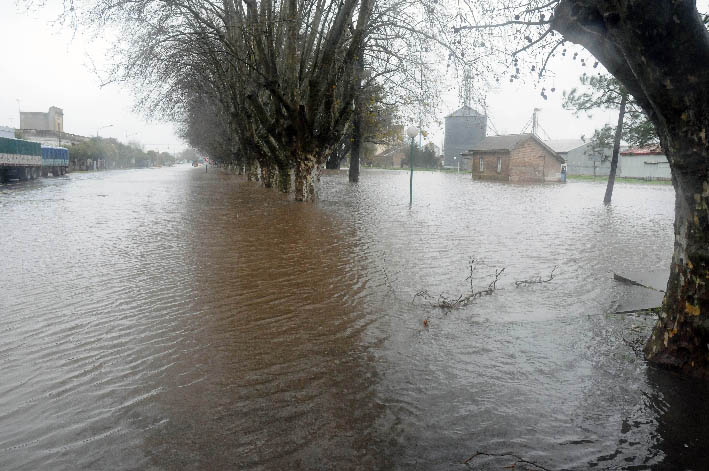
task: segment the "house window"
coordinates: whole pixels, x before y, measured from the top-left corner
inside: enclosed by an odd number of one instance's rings
[[[497,173],[501,173],[502,167],[502,162],[501,157],[498,157],[497,160]]]
[[[482,157],[480,157],[479,162],[479,171],[482,172],[484,171],[484,158]]]

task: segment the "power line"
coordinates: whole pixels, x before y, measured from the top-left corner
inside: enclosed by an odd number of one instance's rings
[[[487,120],[488,127],[493,131],[493,132],[495,136],[496,136],[500,135],[498,131],[492,122],[492,121],[488,115]]]
[[[533,118],[530,118],[528,122],[524,125],[521,131],[521,134],[524,134],[528,127],[532,124]]]
[[[539,123],[537,125],[538,129],[544,133],[544,137],[545,136],[547,141],[551,140],[551,138],[547,132],[543,129]]]

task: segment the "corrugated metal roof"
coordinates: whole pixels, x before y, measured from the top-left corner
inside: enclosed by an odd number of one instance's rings
[[[631,148],[621,152],[620,151],[621,155],[664,155],[664,153],[660,146],[650,146],[646,147],[641,147]]]
[[[446,116],[447,117],[480,117],[485,116],[474,109],[466,105],[465,105],[460,108],[452,113]]]
[[[550,140],[544,141],[546,145],[553,149],[556,152],[561,153],[569,151],[585,145],[584,141],[580,139],[559,139],[557,140]]]

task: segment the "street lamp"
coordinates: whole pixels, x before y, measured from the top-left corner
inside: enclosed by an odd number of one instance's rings
[[[97,129],[96,137],[99,137],[99,131],[102,129],[106,128],[113,127],[113,124],[109,124],[98,128]]]
[[[410,207],[412,204],[412,188],[414,165],[413,161],[414,149],[414,139],[419,133],[419,129],[414,126],[409,126],[406,131],[407,135],[411,139],[410,162]]]

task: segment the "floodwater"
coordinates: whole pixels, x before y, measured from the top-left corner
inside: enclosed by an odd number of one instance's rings
[[[301,204],[236,177],[189,166],[72,175],[0,187],[0,470],[463,469],[538,469],[519,458],[549,469],[706,469],[709,462],[709,386],[648,366],[635,351],[652,326],[651,316],[613,314],[628,289],[612,280],[612,272],[667,268],[671,257],[674,195],[671,186],[617,184],[611,208],[601,204],[605,184],[589,182],[524,186],[475,182],[464,174],[416,173],[413,209],[408,207],[408,173],[393,171],[364,171],[359,185],[348,185],[345,173],[323,175],[316,204]],[[442,310],[416,293],[454,298],[487,287],[497,270],[503,269],[495,292],[459,309]],[[552,281],[515,287],[515,282],[539,276],[546,280],[556,265]],[[473,277],[469,280],[471,258],[475,258]]]

